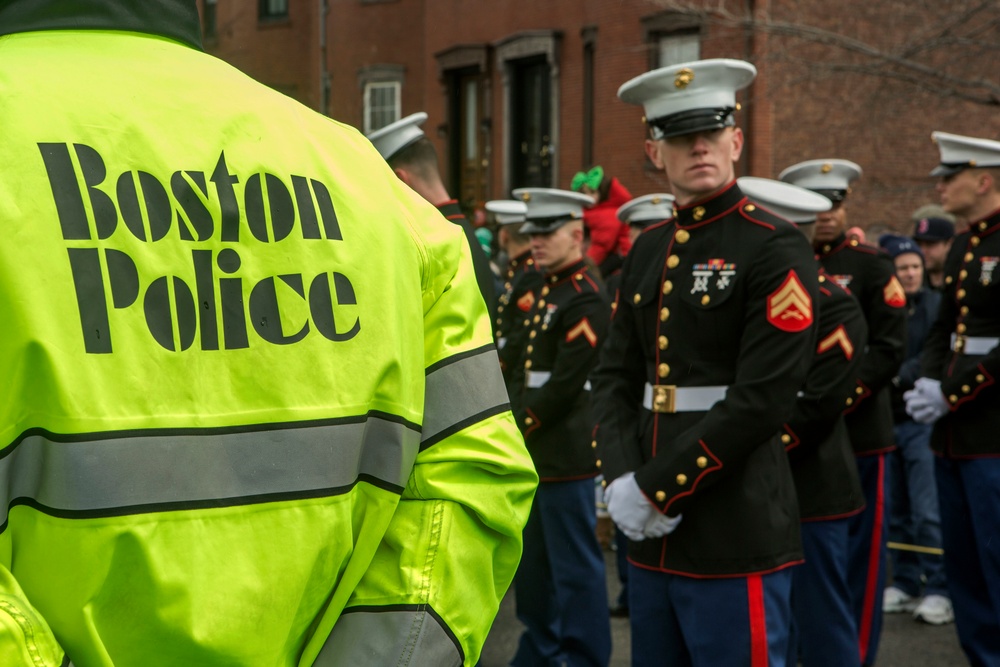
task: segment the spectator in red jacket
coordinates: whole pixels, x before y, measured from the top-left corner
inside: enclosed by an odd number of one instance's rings
[[[628,190],[615,178],[607,176],[601,166],[596,166],[586,172],[579,172],[572,178],[571,189],[588,195],[594,198],[595,204],[584,212],[584,222],[589,231],[590,244],[586,254],[600,270],[603,276],[608,276],[619,268],[625,255],[632,245],[628,235],[628,227],[617,218],[617,209],[633,198]]]

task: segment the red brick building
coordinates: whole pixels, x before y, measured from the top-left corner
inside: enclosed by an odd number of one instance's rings
[[[748,138],[739,173],[775,177],[784,167],[804,159],[839,156],[859,163],[866,172],[852,194],[850,224],[904,226],[913,208],[936,199],[928,172],[936,162],[936,151],[929,139],[932,130],[1000,138],[1000,67],[1000,5],[961,0],[946,3],[846,0],[832,4],[824,0],[561,0],[285,0],[216,0],[204,3],[207,50],[271,86],[336,119],[368,131],[420,110],[430,114],[424,130],[436,142],[449,191],[469,206],[508,195],[511,188],[528,185],[566,187],[575,172],[599,163],[637,195],[669,187],[644,157],[641,109],[619,102],[615,93],[622,82],[651,68],[697,58],[728,57],[755,63],[760,75],[744,97],[738,119]]]

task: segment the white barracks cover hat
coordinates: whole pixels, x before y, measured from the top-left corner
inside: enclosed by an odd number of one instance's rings
[[[829,210],[832,206],[831,200],[823,195],[808,189],[776,180],[756,177],[741,177],[737,179],[738,188],[752,201],[780,216],[797,224],[809,224],[815,222],[818,213]]]
[[[732,114],[737,107],[736,92],[750,85],[757,73],[756,68],[748,62],[729,59],[710,59],[678,64],[653,70],[627,81],[619,88],[618,97],[626,103],[641,105],[644,109],[646,122],[654,138],[658,139],[725,127],[735,124]]]
[[[517,200],[490,200],[485,203],[485,209],[489,212],[493,213],[497,223],[501,225],[505,225],[522,223],[526,220],[527,206],[523,201]]]
[[[940,164],[929,175],[936,177],[955,175],[964,169],[980,167],[995,167],[1000,166],[1000,142],[986,139],[958,135],[935,131],[932,135],[932,140],[937,144],[940,154]]]
[[[618,208],[616,214],[620,221],[634,227],[641,228],[674,217],[673,208],[675,198],[672,194],[660,193],[653,193],[634,198]]]
[[[833,202],[839,202],[844,200],[850,188],[850,184],[862,175],[862,170],[860,166],[853,162],[841,159],[816,159],[798,163],[787,168],[779,174],[779,180],[822,194]]]
[[[581,193],[565,190],[545,188],[520,188],[513,191],[513,195],[526,204],[526,222],[519,231],[526,234],[545,234],[553,232],[571,220],[582,219],[584,208],[592,206],[595,201],[590,197]]]
[[[428,116],[425,112],[418,112],[394,122],[367,135],[369,139],[384,159],[388,161],[391,157],[425,135],[420,126],[427,120]]]

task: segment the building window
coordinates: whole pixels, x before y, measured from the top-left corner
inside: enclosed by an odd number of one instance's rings
[[[261,19],[269,19],[286,18],[288,15],[288,4],[287,0],[260,0],[259,11],[259,15]]]
[[[364,93],[364,133],[368,134],[400,119],[401,112],[400,97],[401,84],[397,81],[388,82],[373,82],[365,84]]]
[[[700,59],[700,34],[696,31],[687,31],[680,33],[675,33],[658,36],[658,67],[664,67]]]

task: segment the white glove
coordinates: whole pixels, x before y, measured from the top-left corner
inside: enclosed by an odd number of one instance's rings
[[[614,480],[605,490],[608,513],[621,531],[632,541],[640,541],[647,538],[659,538],[672,532],[681,521],[682,516],[668,517],[660,513],[654,505],[648,501],[634,480],[634,473],[630,472]]]
[[[645,497],[635,481],[633,472],[629,472],[616,479],[606,487],[605,492],[608,513],[619,529],[631,540],[638,541],[645,539],[644,531],[647,523],[653,514],[659,514],[656,509]]]
[[[674,517],[669,517],[657,511],[648,519],[644,529],[644,535],[648,538],[659,538],[664,536],[673,532],[682,520],[682,513]]]
[[[924,424],[932,424],[950,411],[950,406],[943,394],[940,387],[940,381],[924,377],[917,379],[913,389],[904,393],[904,399],[906,403],[906,411],[916,422]]]

